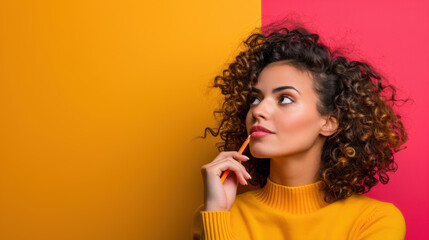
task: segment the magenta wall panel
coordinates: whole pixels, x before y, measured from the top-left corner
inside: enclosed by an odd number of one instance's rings
[[[429,131],[429,100],[424,97],[429,95],[429,1],[407,1],[403,0],[395,1],[382,0],[376,1],[363,0],[357,1],[318,1],[314,0],[298,1],[262,0],[262,26],[271,22],[285,17],[295,19],[304,24],[311,30],[321,35],[321,39],[328,45],[334,47],[344,47],[352,51],[346,54],[354,60],[364,60],[371,64],[393,84],[398,88],[397,97],[403,99],[409,97],[415,102],[408,102],[400,111],[403,115],[403,122],[408,130],[409,141],[405,144],[408,148],[396,154],[395,160],[398,164],[398,172],[389,174],[390,182],[386,185],[379,184],[365,195],[380,200],[394,203],[402,212],[406,221],[406,239],[429,239],[429,143],[428,139]]]

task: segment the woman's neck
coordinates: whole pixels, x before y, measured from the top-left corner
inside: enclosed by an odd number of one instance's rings
[[[274,157],[270,159],[270,173],[269,177],[272,182],[282,185],[294,187],[295,186],[301,186],[314,183],[318,180],[319,171],[321,163],[321,153],[322,149],[315,144],[307,151],[297,154],[278,157]]]

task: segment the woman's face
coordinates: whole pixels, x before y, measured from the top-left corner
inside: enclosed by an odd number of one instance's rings
[[[257,138],[251,138],[250,145],[251,154],[255,157],[260,158],[268,158],[285,156],[297,154],[307,151],[314,145],[319,135],[321,128],[325,121],[316,109],[316,105],[318,98],[313,88],[313,80],[311,74],[284,63],[275,62],[265,67],[260,74],[257,83],[253,88],[249,96],[250,102],[250,108],[246,117],[246,127],[249,135],[252,126],[259,125],[264,127],[274,133]]]

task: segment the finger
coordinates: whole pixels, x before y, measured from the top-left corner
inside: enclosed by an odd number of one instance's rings
[[[245,167],[242,165],[242,163],[237,160],[233,158],[229,158],[225,160],[230,161],[232,161],[232,163],[240,167],[240,169],[243,169],[241,170],[246,171]]]
[[[221,153],[223,154],[222,155],[226,157],[231,156],[235,157],[241,160],[241,159],[246,160],[250,160],[248,159],[250,158],[245,155],[241,154],[237,151],[225,151]]]
[[[242,171],[243,175],[245,178],[246,179],[250,179],[251,177],[251,176],[247,171],[246,169],[242,164],[235,160],[232,160],[232,162],[239,166]]]
[[[232,157],[237,160],[244,161],[248,161],[249,159],[250,158],[245,155],[241,154],[237,152],[235,152],[231,154]]]
[[[241,167],[243,172],[246,179],[250,179],[251,177],[250,175],[241,163],[241,161],[248,161],[249,158],[246,156],[241,154],[236,151],[226,151],[219,153],[217,157],[211,162],[203,166],[201,170],[204,171],[206,170],[204,169],[210,168],[216,165],[217,163],[222,162],[229,159],[233,159],[235,161],[234,162],[238,163],[238,166]]]
[[[213,164],[224,160],[230,157],[232,157],[237,160],[240,161],[247,161],[250,159],[246,156],[241,154],[236,151],[224,151],[226,152],[221,152],[212,162],[208,163],[210,167]]]
[[[243,177],[246,182],[247,182],[246,180],[251,178],[250,174],[248,173],[246,169],[242,164],[237,161],[233,159],[227,159],[227,161],[231,161],[232,163],[233,164],[237,166],[241,171],[241,173],[240,177]]]
[[[234,151],[223,151],[222,153],[221,151],[211,163],[214,163],[219,162],[223,160],[228,158],[229,157],[234,154]]]
[[[243,185],[247,185],[247,182],[244,175],[243,171],[245,171],[239,165],[243,166],[234,160],[230,159],[218,163],[217,165],[212,168],[218,169],[215,171],[215,175],[219,177],[221,176],[222,172],[226,171],[228,169],[231,171],[233,171],[237,177],[238,181]],[[228,175],[227,179],[229,177]]]

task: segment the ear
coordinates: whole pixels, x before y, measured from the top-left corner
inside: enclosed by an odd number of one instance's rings
[[[332,115],[327,115],[323,117],[323,124],[321,128],[320,133],[321,134],[324,136],[329,136],[336,132],[336,131],[338,127],[338,120]]]

